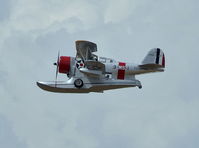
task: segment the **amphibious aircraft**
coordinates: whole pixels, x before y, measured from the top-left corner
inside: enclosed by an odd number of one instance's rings
[[[52,92],[63,93],[81,93],[98,92],[102,92],[106,90],[117,89],[121,88],[134,87],[142,88],[141,82],[135,78],[135,74],[136,75],[154,72],[163,72],[165,67],[165,56],[163,52],[160,48],[155,48],[150,50],[144,59],[141,64],[134,64],[123,62],[119,62],[113,59],[104,57],[99,57],[93,53],[97,51],[97,45],[91,41],[78,40],[76,43],[76,57],[64,56],[60,56],[58,53],[58,58],[56,63],[53,64],[56,65],[56,81],[38,81],[37,84],[41,89]],[[57,77],[58,73],[66,74],[68,78],[66,81],[57,81]]]

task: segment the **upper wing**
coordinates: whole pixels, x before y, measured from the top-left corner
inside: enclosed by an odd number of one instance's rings
[[[89,41],[78,40],[77,42],[76,40],[76,48],[77,52],[76,57],[79,58],[83,59],[84,61],[91,60],[95,60],[96,56],[97,55],[92,54],[92,53],[97,51],[97,46],[96,44]]]

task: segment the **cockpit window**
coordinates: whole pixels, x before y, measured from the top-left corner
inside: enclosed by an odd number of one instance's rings
[[[106,58],[100,57],[99,61],[103,63],[106,63]]]

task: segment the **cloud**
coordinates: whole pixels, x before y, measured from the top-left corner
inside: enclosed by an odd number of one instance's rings
[[[112,0],[108,0],[106,6],[107,4],[107,7],[105,11],[104,20],[105,23],[117,23],[123,21],[129,17],[132,13],[135,7],[135,1],[125,0],[120,0],[116,1]]]
[[[78,1],[56,1],[58,2],[49,1],[48,3],[41,1],[27,1],[21,0],[16,4],[13,15],[11,17],[11,26],[17,30],[26,31],[42,30],[55,31],[60,28],[64,28],[68,30],[66,31],[73,32],[76,30],[84,30],[89,28],[97,24],[98,20],[98,18],[96,6],[85,1],[86,2]]]
[[[17,145],[30,148],[41,147],[69,147],[73,148],[84,147],[90,147],[94,148],[103,147],[181,147],[198,147],[197,135],[199,122],[197,116],[199,102],[197,98],[197,66],[198,60],[197,55],[198,21],[196,15],[198,11],[194,1],[180,1],[181,8],[178,1],[171,2],[139,1],[93,1],[89,0],[85,1],[30,1],[21,0],[10,2],[8,11],[0,17],[5,21],[0,21],[0,63],[1,67],[0,76],[0,113],[3,117],[0,120],[3,136],[0,138],[4,140],[5,147],[9,147],[10,141]],[[78,39],[87,39],[98,43],[99,55],[114,58],[121,61],[141,61],[149,49],[155,47],[161,47],[166,52],[166,72],[136,77],[143,82],[143,90],[133,88],[109,91],[102,94],[93,93],[84,95],[76,94],[55,94],[42,91],[34,83],[38,80],[54,80],[55,68],[52,64],[56,59],[58,49],[64,55],[75,56],[75,47],[74,41]],[[66,76],[58,76],[63,80]]]
[[[10,11],[11,7],[10,6],[11,1],[9,0],[1,0],[0,3],[1,1],[0,12],[0,22],[2,22],[8,19],[10,15]]]
[[[24,143],[20,141],[19,140],[16,136],[12,130],[12,126],[8,120],[4,117],[1,114],[0,116],[0,147],[9,148],[14,148],[12,147],[19,148],[24,148],[26,147],[25,143]]]

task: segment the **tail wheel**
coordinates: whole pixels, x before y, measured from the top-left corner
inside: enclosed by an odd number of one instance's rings
[[[74,82],[75,87],[80,88],[82,87],[84,83],[83,82],[81,79],[76,79]]]

